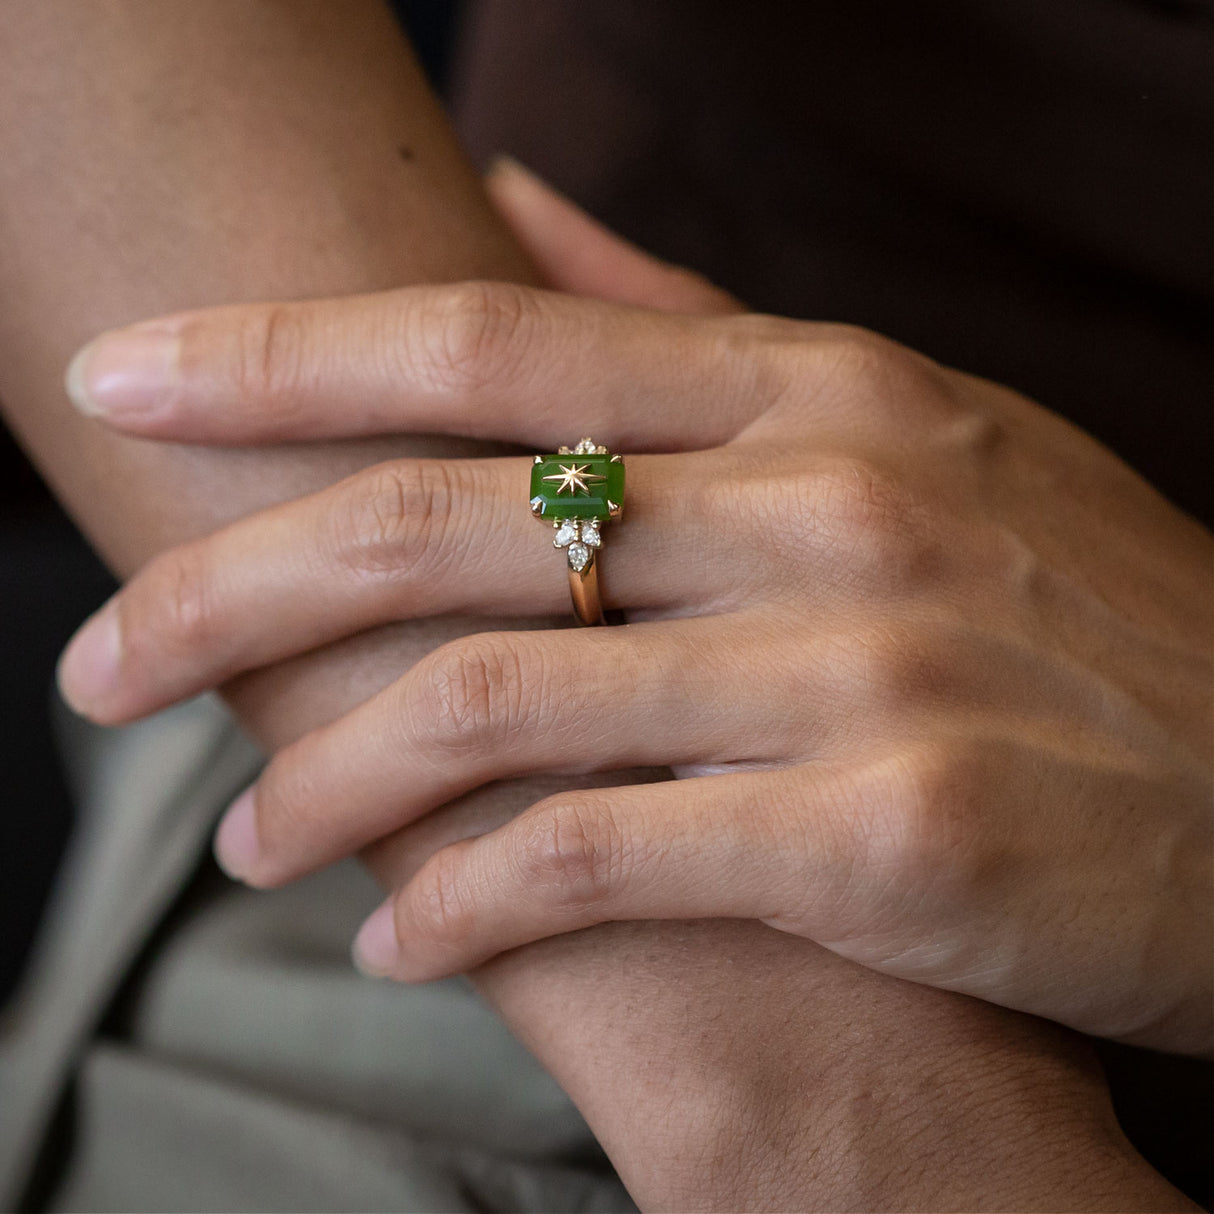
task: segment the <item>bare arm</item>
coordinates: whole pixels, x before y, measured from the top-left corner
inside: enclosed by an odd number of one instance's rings
[[[195,303],[346,292],[419,280],[528,276],[529,268],[488,208],[390,18],[379,4],[273,3],[260,0],[63,2],[46,5],[6,4],[0,42],[0,393],[12,423],[62,499],[112,566],[127,575],[155,550],[274,500],[291,497],[391,453],[429,450],[424,441],[332,444],[288,451],[214,452],[131,443],[77,417],[61,393],[62,371],[74,347],[103,328]],[[248,714],[255,731],[271,746],[365,695],[375,682],[320,675],[330,664],[320,658],[300,680],[290,724],[281,706]],[[270,332],[249,337],[248,359],[260,358],[257,339],[276,340]],[[376,650],[409,642],[384,635],[375,640]],[[421,651],[416,644],[399,652],[398,666]]]
[[[152,314],[214,302],[329,295],[421,281],[490,277],[527,279],[532,271],[495,221],[392,24],[378,5],[287,0],[61,0],[35,5],[8,0],[0,36],[0,395],[11,421],[81,525],[122,575],[162,548],[271,501],[294,496],[386,455],[454,451],[450,441],[407,440],[240,452],[158,447],[117,437],[78,417],[62,397],[61,372],[73,348],[99,330]],[[1120,1141],[1098,1084],[1069,1039],[973,1004],[870,977],[803,944],[748,925],[606,927],[518,952],[481,975],[490,997],[583,1106],[640,1200],[654,1205],[703,1204],[706,1182],[718,1205],[861,1201],[905,1205],[910,1189],[942,1201],[941,1170],[961,1205],[1040,1200],[1103,1208],[1129,1192],[1134,1208],[1161,1208],[1169,1199]],[[445,620],[380,631],[243,680],[230,697],[252,731],[272,749],[363,699],[423,653],[474,623]],[[928,1139],[957,1133],[945,1111],[965,1108],[986,1128],[951,1165]],[[451,822],[493,821],[539,795],[515,788],[480,797]],[[257,363],[275,333],[251,334],[246,357]],[[878,1151],[881,1167],[863,1153],[882,1141],[900,1142],[903,1155]],[[1062,1136],[1073,1152],[1043,1151]],[[797,1166],[773,1167],[772,1149]]]

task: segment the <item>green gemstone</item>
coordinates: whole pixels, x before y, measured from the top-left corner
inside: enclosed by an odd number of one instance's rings
[[[607,519],[619,511],[611,508],[623,506],[625,473],[623,460],[608,455],[546,455],[532,466],[530,494],[533,512],[538,516],[550,519]]]

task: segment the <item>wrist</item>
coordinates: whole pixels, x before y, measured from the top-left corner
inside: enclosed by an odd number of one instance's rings
[[[948,1011],[942,1015],[941,1052],[931,1048],[890,1074],[860,1066],[859,1073],[832,1074],[797,1120],[796,1145],[789,1153],[800,1167],[800,1194],[832,1208],[1015,1210],[1173,1210],[1190,1207],[1132,1148],[1116,1123],[1102,1076],[1093,1064],[1086,1042],[1053,1026],[982,1007],[977,1023],[948,1025]],[[969,1002],[952,997],[962,1018],[970,1015]]]
[[[872,974],[804,942],[749,923],[716,921],[691,924],[612,924],[516,951],[482,970],[477,980],[579,1105],[642,1209],[1174,1209],[1190,1207],[1132,1151],[1116,1125],[1101,1075],[1081,1038],[1050,1025],[972,1000]]]
[[[1102,1077],[1084,1040],[1048,1024],[933,991],[923,1007],[931,1024],[914,1027],[915,1013],[904,1019],[909,1034],[904,1043],[885,1037],[883,1054],[870,1048],[843,1054],[816,1075],[814,1087],[795,1080],[743,1101],[721,1100],[719,1107],[733,1110],[711,1140],[697,1145],[695,1153],[712,1165],[696,1182],[712,1208],[924,1209],[1097,1211],[1195,1209],[1133,1150],[1116,1123]],[[877,1024],[887,1018],[874,1007]]]

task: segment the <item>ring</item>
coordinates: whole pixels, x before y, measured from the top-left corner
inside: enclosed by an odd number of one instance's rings
[[[583,438],[574,448],[563,446],[553,455],[535,455],[531,472],[530,507],[535,517],[550,521],[555,529],[553,545],[566,550],[570,590],[575,614],[581,625],[605,624],[599,591],[596,553],[602,545],[601,524],[622,518],[625,470],[622,456],[612,454],[589,438]]]

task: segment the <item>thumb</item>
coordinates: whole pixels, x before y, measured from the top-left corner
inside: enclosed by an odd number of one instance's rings
[[[695,272],[657,259],[605,227],[517,162],[505,157],[497,159],[486,178],[487,192],[502,217],[552,287],[573,294],[666,311],[705,314],[725,314],[746,310],[739,301]]]

